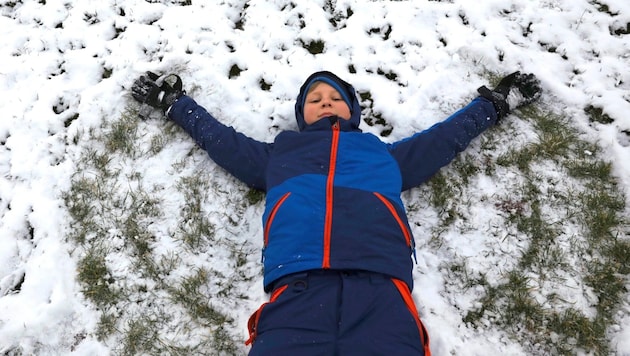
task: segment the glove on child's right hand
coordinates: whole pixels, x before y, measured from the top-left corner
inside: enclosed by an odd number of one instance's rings
[[[536,100],[541,96],[542,90],[540,86],[540,82],[532,73],[524,74],[518,71],[503,78],[494,90],[490,90],[485,86],[480,87],[478,91],[481,96],[491,101],[494,105],[499,119],[503,118],[512,110],[531,103]]]
[[[182,82],[180,77],[174,74],[160,76],[151,72],[147,72],[146,74],[139,77],[134,83],[132,87],[132,95],[134,99],[143,104],[160,109],[164,112],[180,97],[186,93],[182,88]],[[174,77],[175,82],[171,85],[166,81]]]

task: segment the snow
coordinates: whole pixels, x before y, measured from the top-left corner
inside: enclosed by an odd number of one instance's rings
[[[67,238],[72,225],[62,197],[76,175],[83,166],[79,163],[82,152],[94,145],[91,138],[104,132],[105,121],[117,119],[133,103],[128,91],[134,79],[146,70],[179,73],[189,94],[223,122],[256,139],[270,142],[279,131],[295,129],[293,106],[300,84],[311,72],[327,68],[353,84],[358,91],[372,93],[372,111],[380,113],[394,129],[383,141],[400,140],[445,118],[473,98],[477,87],[488,83],[488,73],[533,72],[542,80],[545,92],[539,105],[571,118],[571,123],[602,147],[630,203],[630,34],[614,34],[630,24],[630,3],[626,0],[500,0],[476,1],[254,0],[194,1],[188,6],[177,6],[177,1],[107,0],[0,1],[0,112],[0,244],[0,354],[19,349],[25,354],[107,355],[116,351],[116,340],[99,340],[94,334],[101,312],[85,298],[77,281],[77,263],[86,251]],[[247,317],[265,299],[260,272],[261,205],[243,206],[246,188],[214,165],[186,136],[155,117],[140,125],[137,139],[167,132],[163,149],[154,156],[111,163],[120,168],[120,185],[144,185],[161,197],[164,215],[147,226],[157,237],[153,252],[160,257],[184,249],[169,236],[179,229],[179,210],[187,202],[175,188],[181,177],[194,174],[209,182],[203,211],[218,230],[219,242],[202,252],[183,251],[185,259],[169,279],[207,265],[226,276],[248,275],[235,292],[250,296],[247,301],[220,299],[211,304],[229,310],[237,327],[229,333],[245,340]],[[434,355],[526,354],[528,349],[497,328],[476,329],[462,321],[462,310],[472,309],[483,291],[479,289],[458,293],[447,290],[443,262],[462,258],[469,269],[499,278],[501,271],[513,268],[523,243],[502,229],[501,217],[491,205],[471,204],[469,213],[481,222],[472,230],[451,229],[442,235],[448,249],[429,249],[429,233],[439,217],[423,199],[421,188],[402,197],[420,208],[410,212],[418,245],[414,297],[431,334]],[[150,284],[121,250],[125,243],[119,232],[110,231],[111,251],[107,261],[122,284]],[[630,356],[630,295],[626,295],[609,333],[613,352]],[[566,286],[546,280],[539,294],[546,295],[553,289],[579,309],[589,311],[593,296],[570,292],[582,288],[580,279],[565,275]],[[519,179],[507,170],[501,183],[482,176],[467,198],[481,203],[488,196],[507,195],[510,182]],[[516,128],[515,143],[532,141],[531,128],[510,116],[505,124]],[[613,123],[590,122],[583,109],[589,105],[603,108]],[[240,246],[247,256],[244,265],[236,268],[230,252],[223,246]],[[302,46],[313,40],[325,41],[324,52],[313,56]],[[233,64],[243,70],[237,78],[227,78]],[[362,129],[379,135],[382,128],[363,124]],[[176,319],[163,334],[178,333]],[[135,172],[142,173],[142,184],[128,177]],[[378,71],[398,74],[394,83]],[[221,286],[209,282],[205,289],[209,294]],[[273,86],[267,91],[260,89],[261,79]],[[470,149],[481,155],[478,143]]]

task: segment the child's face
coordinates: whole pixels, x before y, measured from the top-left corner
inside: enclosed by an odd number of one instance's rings
[[[330,85],[322,82],[317,82],[312,85],[307,94],[304,105],[304,120],[307,125],[309,125],[325,117],[336,116],[348,120],[351,116],[350,109],[339,92]]]

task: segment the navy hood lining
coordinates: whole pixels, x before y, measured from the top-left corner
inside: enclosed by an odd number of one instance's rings
[[[352,110],[352,103],[346,92],[339,83],[329,77],[320,75],[313,78],[304,86],[303,94],[301,104],[303,110],[308,92],[313,85],[318,82],[322,82],[328,84],[334,88],[335,90],[339,92],[347,106]]]
[[[310,75],[301,87],[295,105],[295,113],[299,131],[303,131],[308,126],[304,121],[304,105],[307,93],[311,86],[316,82],[323,82],[329,84],[338,91],[349,108],[351,113],[350,126],[353,130],[357,130],[361,120],[361,109],[353,86],[341,79],[333,73],[328,71],[319,71]]]

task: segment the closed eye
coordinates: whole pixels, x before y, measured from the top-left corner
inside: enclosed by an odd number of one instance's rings
[[[321,101],[323,99],[321,98],[315,98],[313,99],[307,100],[308,103],[317,103]],[[340,97],[332,97],[331,100],[334,101],[339,102],[337,101],[342,101],[344,100]]]

